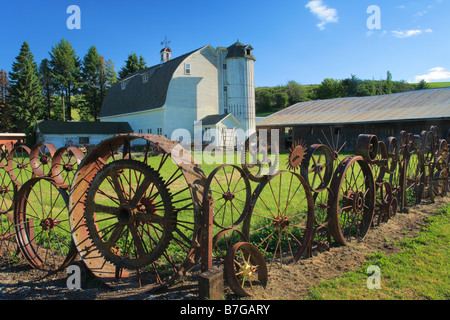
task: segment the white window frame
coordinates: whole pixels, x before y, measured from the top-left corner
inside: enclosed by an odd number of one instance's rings
[[[190,63],[186,63],[185,66],[185,74],[187,75],[191,75],[191,65]]]

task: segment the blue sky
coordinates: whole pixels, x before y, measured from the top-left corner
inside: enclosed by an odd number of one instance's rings
[[[101,55],[115,63],[116,71],[120,70],[131,51],[143,56],[149,66],[159,64],[161,43],[167,35],[175,57],[209,44],[214,47],[231,45],[238,40],[254,47],[256,87],[283,85],[292,80],[302,84],[316,84],[327,78],[345,79],[353,74],[362,79],[384,79],[389,69],[394,80],[417,81],[424,77],[428,82],[450,81],[450,0],[428,0],[424,1],[396,0],[276,0],[247,0],[147,1],[139,0],[121,1],[33,0],[11,1],[1,0],[0,13],[4,32],[0,44],[0,68],[9,71],[23,41],[27,41],[37,63],[48,57],[52,47],[63,38],[70,41],[79,57],[83,57],[91,45],[96,46]],[[77,5],[81,11],[81,29],[68,29],[66,23],[71,14],[66,12],[69,5]],[[374,12],[366,10],[373,4],[379,8],[379,20],[370,20]],[[379,29],[368,29],[367,20],[380,21]]]

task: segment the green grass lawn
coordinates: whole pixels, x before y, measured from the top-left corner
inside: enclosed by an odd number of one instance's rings
[[[318,300],[436,300],[450,300],[450,273],[449,269],[450,263],[450,204],[437,212],[435,216],[429,219],[428,224],[417,238],[406,239],[396,244],[402,249],[400,253],[388,257],[381,252],[368,256],[365,265],[360,269],[346,274],[335,279],[323,282],[309,293],[309,299]],[[378,266],[380,271],[380,289],[368,289],[367,285],[368,277],[373,273],[367,274],[367,268],[372,265]]]

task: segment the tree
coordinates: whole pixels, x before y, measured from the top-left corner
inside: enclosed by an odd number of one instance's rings
[[[388,72],[387,70],[387,76],[385,86],[385,93],[388,94],[392,93],[393,86],[392,79],[392,75],[389,70]]]
[[[55,91],[53,78],[51,73],[51,69],[49,60],[45,58],[41,62],[39,69],[39,73],[43,90],[43,95],[45,96],[46,106],[46,114],[45,119],[50,119],[52,111],[52,97]]]
[[[119,80],[123,79],[127,76],[134,73],[144,69],[147,68],[145,60],[141,55],[138,59],[138,57],[136,53],[131,53],[125,62],[125,64],[119,72]]]
[[[416,90],[428,89],[430,87],[428,83],[427,84],[426,80],[422,79],[418,84],[417,83]]]
[[[0,128],[0,132],[6,132],[10,131],[10,122],[11,118],[9,114],[9,108],[8,104],[9,94],[9,88],[8,73],[2,69],[0,72]]]
[[[114,64],[109,58],[104,64],[106,75],[107,88],[111,87],[113,84],[117,82],[117,73],[116,73]]]
[[[96,120],[99,113],[104,92],[104,83],[105,75],[103,61],[102,57],[98,53],[96,48],[93,45],[88,51],[83,60],[82,73],[83,83],[81,88],[81,92],[87,104],[87,112],[92,115],[95,120]]]
[[[294,81],[289,81],[287,85],[286,92],[289,98],[289,104],[291,105],[299,102],[304,101],[305,97],[304,98],[305,94],[304,91],[301,85]]]
[[[346,89],[342,81],[334,79],[326,78],[321,83],[315,90],[316,98],[319,99],[329,99],[345,97],[346,95]]]
[[[43,112],[43,108],[44,102],[42,94],[42,88],[38,74],[38,68],[27,42],[25,40],[21,47],[20,52],[12,66],[12,70],[10,73],[10,112],[14,129],[20,132],[23,132],[37,120],[40,118]]]
[[[50,64],[52,68],[52,75],[54,78],[55,84],[64,99],[66,112],[64,117],[68,120],[72,120],[72,102],[71,97],[76,94],[77,94],[80,87],[81,80],[80,75],[81,63],[70,43],[63,39],[51,50],[50,55],[51,59]]]

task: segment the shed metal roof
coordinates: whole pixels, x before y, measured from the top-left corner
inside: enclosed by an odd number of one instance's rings
[[[256,125],[261,126],[323,125],[340,124],[386,122],[429,119],[437,119],[450,118],[450,87],[448,88],[430,89],[413,91],[375,96],[357,97],[311,101],[298,103],[291,106],[269,116]]]
[[[48,134],[114,134],[129,133],[133,132],[133,131],[128,122],[87,122],[65,121],[52,121],[42,121],[37,123],[35,127],[35,131],[39,130],[41,133]]]

